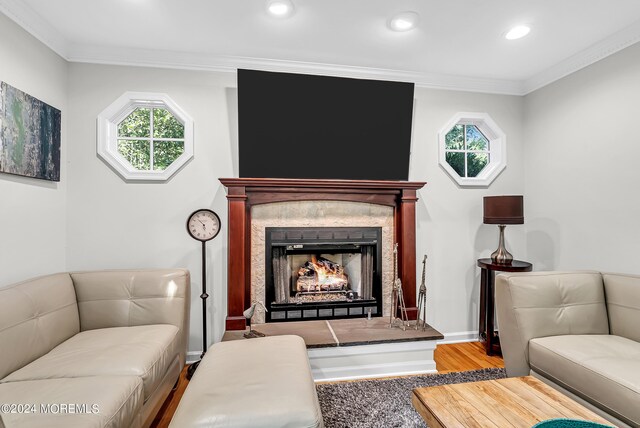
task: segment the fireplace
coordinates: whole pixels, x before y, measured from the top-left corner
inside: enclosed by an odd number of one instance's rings
[[[382,316],[381,248],[382,238],[382,227],[267,227],[265,231],[265,302],[267,307],[266,322],[296,321],[312,319],[330,319],[370,316]]]
[[[277,225],[271,221],[262,226],[258,210],[263,207],[309,202],[338,204],[351,203],[361,207],[378,207],[390,210],[390,224],[383,228],[383,248],[377,250],[383,252],[382,263],[376,266],[388,266],[382,269],[383,289],[391,284],[392,260],[391,248],[394,243],[398,243],[398,267],[409,317],[415,319],[417,314],[416,301],[416,266],[415,207],[417,200],[416,192],[427,183],[421,182],[354,180],[236,178],[235,178],[221,178],[221,182],[227,188],[228,210],[228,284],[226,330],[245,330],[246,320],[242,312],[256,300],[270,303],[266,295],[266,263],[264,256],[265,244],[258,241],[262,235],[266,241],[265,227],[310,226],[319,218],[327,221],[321,213],[324,209],[311,210],[306,221],[291,221],[275,216]],[[366,208],[357,217],[367,222],[348,224],[366,227],[370,226],[369,217],[370,210]],[[382,298],[382,311],[389,311],[390,292],[384,290]],[[341,216],[322,226],[343,225]],[[374,306],[379,307],[379,298]],[[327,253],[320,251],[320,256]],[[331,256],[325,258],[332,261]]]

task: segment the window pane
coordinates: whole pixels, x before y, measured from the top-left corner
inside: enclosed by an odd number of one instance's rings
[[[448,150],[464,150],[464,125],[456,125],[445,135],[445,148]]]
[[[150,170],[150,145],[149,141],[139,140],[118,140],[118,151],[136,170]]]
[[[465,168],[464,164],[465,160],[464,153],[458,152],[446,152],[446,162],[457,172],[460,177],[465,177]]]
[[[486,167],[489,162],[489,153],[467,153],[467,167],[468,177],[475,177]]]
[[[143,137],[150,138],[150,110],[147,108],[138,108],[118,124],[118,137]]]
[[[467,125],[466,128],[467,150],[489,150],[489,141],[480,131],[475,125]]]
[[[184,151],[184,142],[168,141],[154,141],[154,170],[158,170],[160,171],[165,169],[179,157]]]
[[[184,138],[184,125],[180,122],[166,109],[153,109],[154,121],[154,138],[177,138],[181,139]]]

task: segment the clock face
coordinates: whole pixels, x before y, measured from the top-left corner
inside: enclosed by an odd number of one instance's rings
[[[200,209],[191,214],[187,222],[187,229],[190,235],[195,239],[202,241],[207,241],[212,239],[220,232],[220,220],[216,213],[207,209]]]

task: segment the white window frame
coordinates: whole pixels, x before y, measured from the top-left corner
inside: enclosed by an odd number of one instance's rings
[[[438,134],[439,148],[439,164],[457,184],[463,187],[485,187],[490,185],[495,179],[506,167],[506,135],[487,113],[463,112],[458,112],[444,126]],[[475,125],[478,129],[489,141],[489,162],[481,172],[475,177],[461,177],[446,160],[446,135],[457,125]]]
[[[159,93],[133,92],[126,92],[99,114],[97,121],[97,154],[120,175],[126,180],[137,181],[135,180],[165,181],[170,178],[188,162],[192,159],[194,154],[193,131],[194,126],[191,117],[170,98],[167,94]],[[162,108],[168,110],[178,121],[184,125],[184,152],[164,170],[137,170],[118,152],[118,135],[117,130],[118,124],[138,108]]]

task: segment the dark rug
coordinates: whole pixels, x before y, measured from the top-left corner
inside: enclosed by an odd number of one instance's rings
[[[427,426],[421,416],[416,412],[411,403],[411,395],[412,389],[419,387],[469,382],[505,378],[506,374],[504,370],[493,368],[471,371],[451,373],[414,376],[377,380],[368,380],[317,385],[318,396],[326,428],[401,428],[423,428]]]

